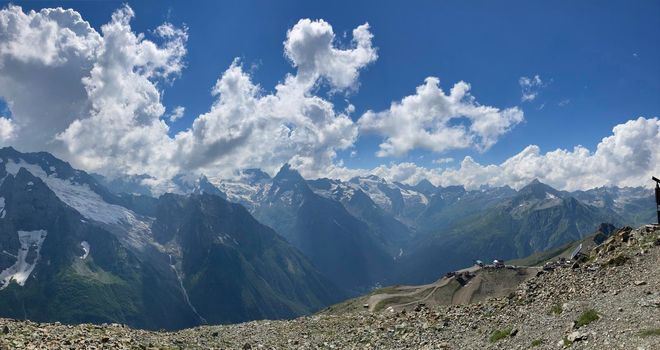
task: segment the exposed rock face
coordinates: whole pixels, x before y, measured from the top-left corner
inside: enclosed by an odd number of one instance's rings
[[[576,268],[566,267],[543,273],[522,284],[507,297],[490,299],[474,304],[428,307],[420,305],[412,311],[394,312],[386,309],[381,312],[362,311],[340,315],[320,314],[288,321],[259,321],[227,326],[206,326],[168,333],[133,330],[120,325],[80,325],[42,324],[1,319],[0,326],[4,333],[0,338],[0,348],[101,348],[124,349],[138,348],[235,349],[311,349],[324,348],[347,349],[527,349],[531,348],[612,349],[656,349],[660,339],[660,270],[657,265],[660,260],[660,226],[647,226],[636,229],[623,228],[591,251],[587,262]],[[617,258],[620,264],[608,263]]]

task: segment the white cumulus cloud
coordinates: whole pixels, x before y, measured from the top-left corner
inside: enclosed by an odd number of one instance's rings
[[[10,145],[15,137],[15,128],[13,123],[11,119],[4,117],[0,117],[0,146]]]
[[[287,161],[307,176],[318,176],[333,166],[337,150],[347,149],[353,145],[358,135],[357,127],[346,113],[350,113],[350,108],[345,112],[338,112],[330,101],[314,94],[314,88],[324,78],[336,92],[355,88],[359,71],[376,58],[376,50],[371,43],[372,36],[366,23],[353,30],[353,48],[337,49],[332,27],[326,21],[302,19],[288,32],[284,47],[285,54],[297,70],[294,74],[288,74],[272,93],[265,93],[259,85],[253,83],[250,76],[236,59],[217,81],[213,93],[217,98],[210,111],[198,117],[190,129],[176,135],[177,150],[176,158],[184,161],[181,167],[185,169],[198,169],[206,173],[230,176],[234,170],[255,167],[274,172]]]
[[[25,12],[19,7],[10,5],[0,11],[0,97],[6,101],[11,111],[16,134],[14,145],[27,150],[51,150],[57,152],[57,145],[53,144],[54,134],[63,131],[73,121],[88,115],[90,104],[81,80],[89,73],[95,56],[102,43],[102,38],[77,12],[59,8]]]
[[[124,6],[113,14],[111,22],[102,26],[103,41],[98,49],[90,74],[82,79],[91,107],[88,117],[75,120],[62,132],[56,135],[56,139],[64,143],[67,150],[84,169],[93,169],[106,173],[120,170],[132,173],[146,173],[162,175],[163,164],[170,161],[174,146],[168,135],[168,126],[160,118],[165,112],[157,82],[159,78],[167,79],[179,73],[183,67],[182,59],[186,52],[187,33],[168,24],[159,27],[155,32],[164,42],[161,46],[134,33],[129,25],[134,13],[130,7]]]
[[[23,150],[48,150],[84,169],[102,172],[119,172],[136,173],[158,171],[163,168],[155,164],[168,158],[168,153],[175,149],[167,135],[168,127],[160,119],[164,112],[158,82],[175,77],[182,70],[187,31],[165,24],[155,29],[153,41],[133,32],[129,22],[135,14],[130,7],[124,6],[114,12],[109,23],[103,25],[100,34],[75,11],[58,8],[26,12],[16,5],[0,10],[0,94],[7,101],[15,126],[15,146]]]
[[[475,148],[482,151],[494,145],[500,137],[524,119],[523,111],[516,107],[501,109],[495,107],[480,105],[470,93],[470,85],[462,81],[455,84],[447,95],[440,87],[438,78],[428,77],[423,85],[418,86],[415,94],[404,97],[400,102],[394,102],[389,109],[381,112],[367,111],[358,121],[361,130],[365,132],[373,132],[385,137],[377,156],[401,156],[416,148],[440,152],[455,149]]]
[[[335,35],[330,24],[322,20],[313,21],[309,19],[301,19],[287,34],[287,39],[284,43],[285,55],[298,70],[296,77],[302,81],[313,84],[321,77],[325,78],[333,87],[341,90],[355,85],[359,74],[359,70],[377,59],[377,51],[372,45],[373,36],[369,30],[368,22],[353,29],[353,48],[343,50],[335,47]]]
[[[640,118],[614,126],[611,136],[604,137],[593,152],[582,146],[576,146],[571,150],[557,149],[543,154],[537,145],[530,145],[522,151],[498,165],[481,165],[469,157],[465,158],[458,169],[445,170],[435,179],[438,184],[460,184],[472,188],[485,184],[498,186],[509,185],[517,189],[536,178],[557,188],[567,190],[586,189],[603,186],[647,186],[651,177],[660,173],[660,154],[658,146],[660,142],[660,120],[656,118]]]

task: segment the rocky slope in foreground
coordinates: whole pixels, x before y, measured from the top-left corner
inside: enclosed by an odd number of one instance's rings
[[[71,326],[0,319],[0,348],[16,348],[155,349],[315,349],[321,348],[348,349],[556,349],[657,349],[660,341],[660,226],[645,226],[637,229],[623,228],[591,251],[587,262],[546,272],[521,284],[516,291],[503,298],[496,298],[469,305],[437,306],[430,309],[420,305],[413,311],[395,312],[387,309],[378,313],[363,311],[341,315],[320,314],[288,321],[259,321],[227,326],[205,326],[174,332],[153,332],[130,329],[119,325],[83,325]]]

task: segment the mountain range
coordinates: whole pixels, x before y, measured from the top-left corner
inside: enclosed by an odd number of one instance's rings
[[[159,329],[177,329],[205,323],[230,323],[263,318],[287,318],[311,312],[340,299],[343,293],[316,270],[304,256],[271,229],[255,220],[245,208],[215,195],[203,193],[188,195],[166,194],[157,198],[114,195],[86,173],[74,169],[47,153],[20,153],[10,148],[0,149],[0,195],[2,206],[0,222],[0,313],[4,316],[42,321],[81,322],[119,322],[142,328]]]
[[[173,180],[175,187],[156,197],[145,183],[149,176],[106,177],[81,171],[47,153],[22,153],[8,147],[0,150],[0,316],[41,321],[80,322],[116,322],[149,329],[175,329],[208,323],[231,323],[264,318],[289,318],[312,312],[343,299],[389,284],[429,282],[476,259],[519,258],[582,238],[604,222],[620,226],[652,222],[655,213],[652,192],[646,189],[606,187],[574,192],[560,191],[536,180],[517,190],[507,187],[485,187],[469,190],[460,186],[438,187],[426,180],[414,185],[391,182],[375,176],[356,177],[347,181],[331,179],[305,179],[286,163],[274,177],[258,169],[245,170],[238,179],[222,179],[211,176],[180,175]]]
[[[353,228],[353,232],[373,243],[369,246],[379,248],[379,254],[388,254],[377,270],[353,264],[348,270],[353,276],[361,271],[371,271],[369,276],[378,276],[376,281],[363,280],[361,285],[347,285],[340,280],[346,275],[341,269],[331,271],[317,264],[330,278],[342,287],[362,292],[376,285],[431,282],[443,273],[469,264],[474,260],[521,258],[537,252],[544,251],[583,237],[592,232],[603,222],[620,225],[638,225],[654,220],[653,192],[643,188],[602,187],[586,191],[567,192],[557,190],[535,179],[518,191],[508,187],[484,187],[469,191],[461,186],[437,187],[425,180],[413,186],[385,180],[375,176],[356,177],[346,181],[330,179],[305,180],[286,164],[274,178],[258,170],[252,170],[239,180],[209,179],[211,183],[222,191],[229,200],[243,204],[259,219],[286,237],[288,231],[300,235],[317,235],[330,225],[345,222],[335,212],[316,204],[320,197],[340,203],[349,214],[366,225],[366,229]],[[337,258],[354,247],[336,242],[338,246],[327,245],[322,253],[309,250],[296,243],[298,239],[291,239],[293,243],[318,264],[330,263],[337,268]],[[307,230],[292,229],[299,220],[308,222]],[[296,184],[283,191],[281,183],[283,179]],[[335,260],[319,259],[317,254],[334,256]],[[299,213],[298,208],[305,206],[317,208]],[[291,199],[286,206],[281,198]],[[331,223],[322,220],[332,217]]]

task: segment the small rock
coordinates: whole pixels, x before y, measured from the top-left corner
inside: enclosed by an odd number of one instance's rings
[[[634,281],[634,285],[639,286],[645,285],[647,284],[646,281],[638,280],[639,281]]]
[[[252,349],[252,347],[249,343],[245,343],[242,348],[244,350]]]
[[[4,334],[8,334],[10,331],[9,327],[6,325],[4,325],[2,329],[2,333]]]
[[[578,331],[577,331],[570,333],[567,337],[567,339],[571,342],[575,342],[583,340],[585,340],[588,338],[588,334],[586,333],[582,333]]]

